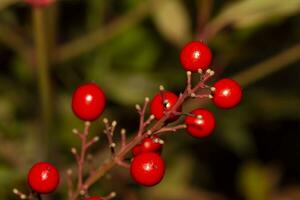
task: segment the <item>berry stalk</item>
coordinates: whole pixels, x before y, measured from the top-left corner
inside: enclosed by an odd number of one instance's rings
[[[146,127],[149,123],[144,121],[146,110],[149,101],[146,97],[143,108],[140,113],[141,117],[140,123],[140,127],[135,137],[118,152],[107,162],[99,166],[95,171],[91,177],[90,175],[83,184],[83,188],[87,189],[106,174],[110,170],[121,161],[123,161],[125,156],[138,144],[144,139],[154,134],[160,134],[164,132],[175,131],[179,129],[183,129],[187,126],[181,125],[174,127],[168,127],[164,126],[165,122],[169,119],[172,114],[176,113],[178,108],[182,106],[185,101],[190,98],[194,98],[193,94],[198,93],[200,89],[204,89],[208,87],[204,83],[214,74],[212,70],[208,70],[204,73],[199,69],[200,80],[196,86],[192,88],[191,82],[188,81],[188,83],[183,93],[179,97],[175,105],[170,110],[166,112],[164,116],[159,120],[150,128],[146,131]],[[80,190],[77,189],[74,194],[70,200],[75,200],[80,194]],[[187,72],[187,79],[190,80],[192,75],[190,72]]]

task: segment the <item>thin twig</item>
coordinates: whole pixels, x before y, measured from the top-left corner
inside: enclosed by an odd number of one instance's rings
[[[209,79],[213,75],[213,71],[207,70],[200,78],[199,83],[194,87],[192,87],[189,91],[187,87],[184,92],[180,96],[174,106],[168,111],[165,114],[162,118],[152,125],[153,126],[146,131],[145,126],[144,117],[141,117],[139,130],[134,138],[123,148],[121,148],[119,152],[115,153],[114,157],[107,162],[103,164],[98,167],[93,175],[88,177],[84,184],[87,189],[104,175],[110,169],[117,164],[122,166],[125,155],[136,145],[142,141],[143,139],[152,135],[162,129],[166,131],[172,131],[175,129],[185,128],[181,126],[170,128],[162,127],[168,119],[169,119],[173,112],[174,112],[191,96],[191,92],[196,93],[200,89],[205,88],[205,81]],[[147,98],[144,105],[142,110],[140,106],[136,106],[141,115],[145,115],[146,108],[149,100]],[[74,194],[72,200],[75,200],[78,196],[80,192],[78,189]],[[106,133],[109,133],[110,127],[106,125]],[[105,120],[105,124],[108,124],[108,120]]]
[[[182,125],[173,126],[175,127],[164,127],[153,133],[153,135],[167,132],[175,132],[181,129],[186,129],[186,125],[184,124],[180,124]]]

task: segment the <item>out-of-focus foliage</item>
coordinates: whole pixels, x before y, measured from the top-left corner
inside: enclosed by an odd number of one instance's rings
[[[39,68],[36,64],[36,55],[34,51],[34,35],[32,23],[31,8],[23,2],[12,0],[0,0],[0,186],[0,199],[16,199],[10,191],[14,186],[26,191],[26,172],[33,163],[41,159],[54,162],[62,171],[75,164],[69,151],[71,147],[79,145],[79,141],[71,132],[73,128],[83,128],[83,123],[74,117],[70,108],[70,98],[75,87],[83,82],[94,81],[101,85],[108,98],[108,104],[104,115],[109,118],[118,120],[118,126],[128,129],[129,134],[134,134],[138,124],[138,116],[135,112],[134,105],[143,101],[146,96],[152,97],[158,90],[159,85],[163,84],[168,90],[179,92],[185,87],[185,73],[180,66],[179,57],[180,48],[187,40],[206,39],[214,54],[214,60],[212,67],[216,72],[216,77],[212,82],[222,77],[235,75],[250,69],[254,65],[273,58],[280,53],[284,54],[283,59],[275,60],[283,69],[265,77],[266,68],[273,68],[264,64],[253,76],[255,80],[249,85],[245,84],[242,104],[233,110],[219,110],[207,102],[189,102],[188,108],[202,106],[211,110],[216,116],[217,126],[213,136],[202,140],[198,140],[189,136],[182,131],[164,136],[165,146],[163,154],[167,164],[166,179],[159,185],[151,189],[138,187],[130,180],[128,171],[121,169],[115,169],[92,188],[91,194],[105,195],[112,190],[118,191],[118,199],[129,200],[141,199],[184,200],[216,200],[220,199],[273,200],[295,199],[299,196],[300,170],[300,101],[299,66],[300,54],[290,53],[289,48],[300,43],[300,0],[140,0],[107,1],[103,0],[60,0],[46,11],[48,18],[46,26],[51,55],[50,72],[52,93],[51,102],[52,121],[49,134],[43,128],[37,77]],[[92,135],[100,135],[100,143],[92,150],[98,163],[102,163],[107,157],[107,148],[102,132],[103,127],[99,120],[93,124]],[[93,47],[67,59],[56,60],[65,46],[79,38],[82,43],[75,45],[77,49],[69,49],[69,54],[88,44]],[[66,187],[62,185],[52,199],[66,199]],[[204,19],[202,13],[207,13]]]

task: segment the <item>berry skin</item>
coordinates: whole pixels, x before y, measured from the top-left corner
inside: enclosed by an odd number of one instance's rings
[[[208,68],[210,64],[212,59],[212,55],[211,51],[207,45],[202,42],[198,41],[192,41],[185,45],[181,51],[180,56],[180,60],[184,70],[193,72],[197,72],[199,68],[200,69],[204,69],[203,70]]]
[[[177,95],[171,92],[167,91],[163,91],[156,94],[153,99],[150,106],[151,114],[153,114],[157,120],[159,120],[164,117],[165,113],[166,112],[171,110],[172,108],[176,103],[178,99]],[[178,116],[171,114],[168,121],[174,121],[178,119]],[[179,112],[181,111],[181,107],[180,106],[177,110],[177,112]]]
[[[163,145],[158,141],[161,140],[158,136],[154,136],[151,138],[145,138],[141,143],[141,150],[143,153],[146,152],[153,152],[158,153],[160,154],[162,150]]]
[[[89,198],[85,198],[85,200],[104,200],[102,198],[98,197],[87,197]]]
[[[106,98],[104,93],[100,87],[97,84],[93,83],[89,83],[81,85],[77,88],[73,94],[72,101],[72,109],[75,115],[82,120],[87,121],[93,121],[97,119],[103,112],[105,107],[106,102]]]
[[[196,115],[194,116],[187,116],[185,119],[185,123],[187,126],[187,132],[191,135],[198,138],[202,138],[211,135],[215,127],[215,119],[212,113],[209,111],[205,109],[196,109],[191,112],[192,115]]]
[[[45,162],[39,162],[34,165],[30,170],[28,174],[28,183],[30,187],[32,190],[41,194],[45,194],[53,192],[57,187],[59,183],[60,177],[58,170],[52,164]]]
[[[240,103],[242,96],[242,90],[240,85],[235,81],[231,79],[227,78],[217,81],[214,86],[215,89],[213,97],[213,102],[217,107],[226,109],[235,107],[236,106]]]
[[[155,153],[161,154],[163,145],[159,142],[160,138],[158,136],[154,136],[151,138],[146,138],[142,140],[141,144],[136,145],[132,150],[133,156],[136,156],[142,153],[150,152],[154,152]]]
[[[47,6],[54,2],[54,0],[25,0],[25,2],[32,5],[32,6],[43,7]]]
[[[139,144],[135,146],[134,146],[132,150],[132,153],[134,157],[142,153],[142,148],[140,144]]]
[[[163,160],[160,155],[152,152],[147,152],[149,153],[143,153],[135,157],[134,158],[131,164],[130,170],[131,174],[131,176],[135,182],[144,186],[153,186],[159,183],[162,179],[164,175],[165,171],[165,165]]]

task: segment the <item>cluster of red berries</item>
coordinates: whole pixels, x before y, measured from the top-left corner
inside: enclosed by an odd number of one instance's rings
[[[212,59],[212,54],[210,50],[207,45],[202,42],[194,41],[187,44],[182,50],[180,56],[180,60],[183,67],[186,71],[193,72],[197,72],[208,69]],[[220,108],[227,109],[232,108],[239,104],[241,100],[242,96],[242,90],[239,84],[235,81],[228,78],[227,78],[217,81],[211,89],[212,92],[211,97],[215,105]],[[192,111],[185,119],[185,123],[187,127],[187,132],[193,136],[201,138],[210,135],[214,129],[215,125],[215,120],[213,114],[209,111],[205,109],[200,108]]]
[[[138,183],[145,186],[151,186],[155,185],[161,181],[165,172],[165,164],[160,154],[162,149],[162,140],[157,136],[155,135],[150,138],[147,138],[133,148],[133,153],[134,157],[132,161],[130,170],[132,178]],[[207,69],[211,62],[212,54],[209,48],[202,42],[195,41],[187,44],[182,50],[180,56],[181,64],[186,71],[193,72],[200,72],[198,71]],[[215,84],[212,90],[212,98],[215,105],[221,108],[231,108],[235,106],[240,102],[242,95],[241,87],[234,80],[228,79],[222,79]],[[198,108],[187,114],[185,122],[187,132],[194,137],[201,138],[209,136],[213,131],[215,127],[215,119],[212,113],[206,109]],[[178,96],[172,92],[168,91],[162,90],[153,97],[150,108],[152,114],[157,121],[164,117],[167,112],[171,110],[178,100]],[[181,113],[182,107],[178,106],[175,112],[172,112],[166,122],[172,122],[178,119]]]
[[[134,157],[131,162],[130,171],[132,178],[138,183],[145,186],[152,186],[158,184],[162,179],[164,175],[165,171],[165,164],[160,154],[161,154],[163,145],[163,141],[158,136],[154,135],[154,136],[147,138],[143,139],[141,143],[135,146],[132,151]]]
[[[160,120],[165,117],[165,123],[169,123],[175,121],[182,115],[186,116],[184,121],[187,132],[194,137],[201,138],[209,136],[213,131],[215,127],[215,119],[212,113],[206,109],[200,108],[194,110],[189,113],[183,114],[181,105],[177,105],[176,109],[173,109],[177,103],[179,98],[175,93],[161,89],[161,91],[154,96],[151,102],[150,109],[152,119]],[[133,180],[142,185],[147,186],[152,186],[158,184],[162,179],[165,173],[165,163],[161,156],[164,141],[155,134],[147,137],[132,149],[133,157],[130,167],[130,172]],[[87,83],[78,87],[73,94],[71,106],[74,113],[78,118],[84,121],[93,121],[99,118],[105,109],[106,99],[104,92],[96,83]],[[49,163],[41,162],[34,165],[30,170],[28,174],[28,183],[33,192],[40,194],[46,194],[54,191],[57,187],[60,179],[58,170],[54,166]],[[208,69],[212,59],[212,53],[204,42],[194,41],[187,44],[182,50],[180,56],[180,60],[183,67],[189,74],[196,72],[201,72]],[[216,82],[210,89],[211,92],[209,96],[217,107],[226,109],[235,107],[241,101],[242,95],[242,90],[238,83],[231,79],[226,78]],[[84,200],[101,200],[104,198],[96,197],[89,197]],[[32,2],[35,0],[26,0]],[[189,94],[192,96],[197,94]]]

